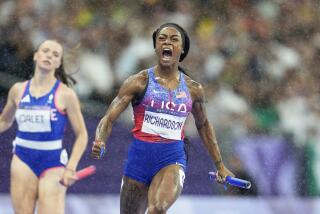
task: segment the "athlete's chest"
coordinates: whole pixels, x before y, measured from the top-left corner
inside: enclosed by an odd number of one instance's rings
[[[192,102],[190,95],[187,89],[183,87],[178,87],[177,89],[173,90],[169,90],[162,88],[164,87],[159,87],[155,86],[148,89],[146,93],[145,98],[143,102],[144,106],[149,110],[152,110],[153,112],[173,114],[174,115],[184,114],[188,114],[191,110]]]
[[[21,100],[18,108],[16,112],[15,117],[19,127],[19,131],[32,132],[51,132],[51,123],[57,121],[58,121],[58,113],[55,107],[54,102],[53,95],[51,95],[39,98],[35,98],[28,94],[26,94]]]

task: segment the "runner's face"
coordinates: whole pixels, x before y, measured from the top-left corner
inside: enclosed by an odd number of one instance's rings
[[[53,71],[57,69],[61,65],[61,61],[63,52],[62,46],[58,43],[54,41],[47,40],[41,44],[37,52],[35,53],[34,57],[35,63],[36,61],[36,66],[42,70]]]
[[[176,28],[169,26],[161,29],[158,34],[156,40],[156,53],[159,59],[159,62],[164,65],[168,65],[173,64],[179,62],[179,59],[183,49],[183,41],[180,33]]]

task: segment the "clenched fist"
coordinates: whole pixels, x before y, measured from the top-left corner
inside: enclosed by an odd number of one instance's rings
[[[94,141],[93,144],[92,148],[92,152],[91,153],[93,157],[97,159],[101,159],[105,154],[105,150],[106,146],[105,142],[99,141]]]

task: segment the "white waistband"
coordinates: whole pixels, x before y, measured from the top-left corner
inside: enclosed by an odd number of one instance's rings
[[[22,146],[28,148],[39,150],[54,150],[62,148],[62,140],[46,141],[37,141],[27,140],[16,137],[14,141],[13,140],[13,145],[17,145]]]

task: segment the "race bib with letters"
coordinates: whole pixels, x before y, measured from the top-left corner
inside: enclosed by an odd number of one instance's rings
[[[50,110],[51,109],[18,109],[16,113],[16,120],[18,124],[18,127],[19,131],[26,132],[49,132],[51,131]]]
[[[159,135],[164,138],[177,140],[181,140],[181,135],[185,120],[185,117],[180,117],[172,115],[161,113],[157,113],[149,111],[145,111],[145,113],[144,117],[141,131],[145,133],[157,135]]]

